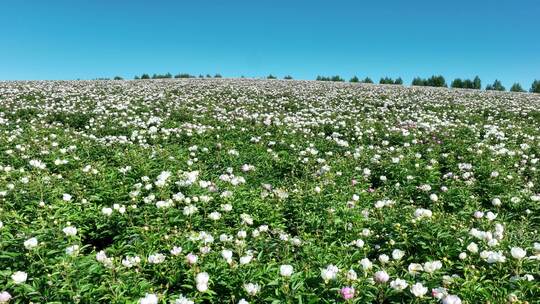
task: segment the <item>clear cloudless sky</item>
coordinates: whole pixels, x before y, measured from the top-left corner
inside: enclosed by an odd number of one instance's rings
[[[540,0],[445,0],[414,1],[384,0],[380,1],[314,0],[218,0],[184,1],[146,0],[2,0],[0,8],[0,79],[89,79],[119,75],[130,79],[142,73],[162,73],[221,74],[225,77],[262,77],[271,73],[280,77],[289,74],[298,79],[314,79],[316,75],[369,76],[376,81],[380,76],[402,77],[408,84],[414,76],[428,77],[433,74],[441,74],[447,78],[480,76],[484,85],[498,78],[508,87],[515,81],[528,89],[533,79],[540,79]]]

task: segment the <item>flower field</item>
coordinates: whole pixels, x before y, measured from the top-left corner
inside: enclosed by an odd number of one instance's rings
[[[0,82],[0,303],[337,303],[540,303],[540,95],[462,90],[307,81],[204,79],[178,80],[35,82]]]

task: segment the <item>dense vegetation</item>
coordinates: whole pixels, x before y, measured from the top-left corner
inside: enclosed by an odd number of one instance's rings
[[[535,303],[539,298],[540,230],[540,95],[384,85],[361,85],[339,82],[191,78],[129,81],[0,82],[0,302],[21,303],[337,303]]]

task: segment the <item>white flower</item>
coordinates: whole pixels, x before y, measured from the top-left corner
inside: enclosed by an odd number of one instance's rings
[[[484,216],[484,212],[480,211],[475,211],[473,215],[476,219],[480,219]]]
[[[408,283],[404,280],[398,278],[390,282],[391,289],[392,288],[396,290],[401,291],[408,287]]]
[[[400,260],[404,257],[405,253],[405,252],[399,249],[394,249],[392,253],[392,258],[395,260]]]
[[[9,302],[12,297],[7,291],[3,291],[1,292],[0,293],[0,304],[4,304]]]
[[[29,250],[30,250],[38,246],[38,242],[37,238],[33,237],[27,240],[23,243],[25,248]]]
[[[135,257],[126,257],[126,258],[122,260],[122,265],[127,268],[130,268],[139,264],[141,260],[138,256],[133,256]]]
[[[2,221],[0,221],[0,229],[4,228],[2,227],[4,226]]]
[[[496,207],[501,206],[501,204],[502,204],[500,199],[498,198],[494,198],[492,201],[492,205]]]
[[[160,253],[155,253],[157,254],[151,254],[148,258],[148,262],[152,264],[158,264],[162,263],[165,260],[166,256]]]
[[[293,266],[289,265],[281,265],[280,268],[280,275],[284,277],[290,277],[293,273]]]
[[[182,253],[182,247],[174,246],[170,251],[171,255],[176,256],[177,256]]]
[[[37,160],[30,160],[29,164],[34,167],[38,168],[39,169],[45,169],[46,167],[45,163],[41,162],[43,161]]]
[[[221,214],[218,212],[213,212],[209,214],[209,218],[212,220],[216,221],[220,219],[221,218]]]
[[[438,197],[437,195],[433,193],[434,194],[430,194],[430,200],[434,202],[437,202],[438,201]]]
[[[408,270],[409,274],[410,274],[414,276],[415,275],[419,272],[423,271],[423,266],[420,264],[416,263],[412,263],[408,266]]]
[[[194,301],[189,300],[188,298],[183,296],[184,295],[180,295],[180,297],[174,301],[174,304],[194,304]]]
[[[460,298],[458,296],[454,295],[448,295],[442,299],[442,304],[460,304],[462,303]]]
[[[72,255],[72,256],[77,254],[78,253],[80,248],[79,245],[74,245],[67,247],[65,250],[66,254],[71,255]]]
[[[346,274],[346,276],[347,280],[354,281],[358,280],[357,279],[357,273],[352,269],[350,269]]]
[[[147,293],[143,299],[142,297],[139,301],[140,304],[157,304],[158,302],[158,297],[154,294],[149,294]]]
[[[249,295],[253,296],[257,294],[260,290],[260,286],[258,284],[250,283],[246,283],[248,284],[244,284],[244,288]]]
[[[191,265],[196,264],[198,259],[197,255],[190,253],[186,255],[186,261]]]
[[[26,282],[27,278],[27,274],[26,272],[18,271],[11,275],[11,278],[15,284],[21,284],[25,282]]]
[[[438,288],[433,288],[431,292],[433,297],[439,300],[442,300],[444,297],[448,295],[447,289],[443,287],[436,287]]]
[[[358,240],[353,241],[351,244],[359,248],[362,248],[364,245],[364,241],[360,239],[356,239]]]
[[[250,263],[253,258],[253,256],[251,255],[248,255],[240,257],[240,264],[242,265]]]
[[[389,280],[389,276],[387,272],[383,271],[377,271],[374,275],[374,280],[378,283],[385,283]]]
[[[242,299],[239,300],[238,304],[249,304],[249,302],[242,298]]]
[[[442,264],[441,262],[437,260],[438,261],[432,261],[424,263],[423,267],[425,272],[430,273],[432,273],[442,268]]]
[[[411,293],[412,293],[417,297],[421,297],[427,293],[428,289],[425,287],[424,287],[422,283],[417,283],[413,285],[412,285],[410,289]]]
[[[368,270],[372,268],[372,262],[367,258],[363,258],[360,262],[361,265],[364,270]]]
[[[379,255],[378,259],[380,263],[384,264],[388,263],[389,259],[388,255],[384,254],[380,254],[382,255]]]
[[[492,251],[483,251],[480,253],[480,257],[485,260],[489,263],[491,264],[494,263],[504,263],[506,260],[506,258],[501,251],[496,252]]]
[[[63,231],[66,235],[67,236],[75,236],[77,233],[77,228],[73,226],[69,226],[64,228],[63,227]]]
[[[338,273],[340,269],[333,265],[328,265],[326,269],[322,269],[321,271],[321,275],[322,279],[326,282],[336,279]]]
[[[511,254],[513,258],[517,259],[521,259],[525,257],[526,255],[526,250],[523,249],[519,247],[512,247],[511,250]]]
[[[490,211],[486,213],[486,217],[489,221],[493,221],[497,216],[498,215],[493,213],[493,212]]]
[[[477,244],[473,242],[472,242],[467,246],[467,250],[472,253],[477,253],[479,249]]]
[[[161,200],[156,202],[155,204],[158,209],[164,209],[169,208],[173,206],[173,201],[170,199],[165,201]]]
[[[225,250],[222,250],[221,254],[222,256],[229,264],[232,263],[232,259],[233,253],[231,250],[223,249]]]
[[[156,186],[159,187],[163,187],[166,183],[168,179],[171,175],[171,172],[167,171],[162,171],[157,177],[155,183]]]
[[[72,197],[70,194],[64,193],[62,197],[63,200],[67,202],[70,201],[71,201]]]
[[[183,210],[183,214],[187,216],[191,215],[197,212],[198,210],[198,208],[196,206],[192,205],[187,205],[189,206],[185,206]]]
[[[419,208],[415,210],[414,217],[417,218],[428,218],[432,217],[432,211],[427,209]]]
[[[208,285],[209,277],[208,273],[204,272],[202,272],[197,274],[195,279],[196,281],[196,286],[198,291],[203,292],[204,292],[208,290]]]
[[[104,215],[109,216],[112,214],[113,210],[112,208],[104,207],[101,211]]]

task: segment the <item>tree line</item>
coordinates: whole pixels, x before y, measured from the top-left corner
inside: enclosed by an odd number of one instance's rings
[[[155,74],[151,75],[146,73],[134,76],[134,80],[145,79],[198,78],[222,78],[221,74],[218,73],[213,76],[209,74],[203,75],[201,74],[197,76],[186,73],[180,73],[173,76],[171,73],[161,74]],[[434,75],[428,78],[415,77],[410,84],[413,86],[446,87],[449,87],[445,79],[442,75]],[[482,82],[478,75],[471,79],[467,79],[455,78],[450,84],[451,88],[469,89],[482,90]],[[485,85],[485,90],[500,91],[506,91],[506,87],[497,78],[493,83]],[[378,83],[390,85],[403,85],[403,81],[401,77],[394,79],[390,77],[381,77]],[[345,79],[338,75],[328,76],[324,76],[318,75],[315,80],[322,81],[345,82]],[[374,82],[371,78],[367,77],[363,79],[354,76],[348,80],[352,83],[362,83],[373,84]],[[540,93],[540,80],[534,80],[528,92],[536,93]],[[509,91],[514,92],[527,92],[519,83],[515,83],[510,87]],[[265,79],[276,79],[279,77],[269,74]],[[287,75],[282,78],[289,81],[293,79],[292,75]],[[119,76],[115,76],[113,80],[124,80]],[[98,78],[95,80],[109,80],[109,78]]]
[[[449,87],[445,79],[442,75],[434,75],[428,78],[415,77],[410,84],[414,86],[445,87]],[[471,79],[467,79],[455,78],[450,84],[450,88],[471,89],[482,90],[482,82],[478,75]],[[378,84],[403,85],[403,80],[399,77],[394,80],[389,77],[381,77]],[[491,84],[486,85],[485,90],[500,91],[506,91],[505,86],[497,79]],[[317,76],[316,81],[345,81],[339,75],[327,77],[325,76]],[[529,91],[533,93],[540,93],[540,80],[534,80]],[[352,83],[373,83],[373,81],[368,77],[361,81],[357,76],[354,76],[348,81]],[[519,83],[515,83],[510,87],[509,91],[514,92],[527,92]]]
[[[178,79],[183,78],[196,78],[198,77],[197,76],[186,73],[180,73],[173,76],[171,73],[161,74],[156,74],[154,73],[151,77],[148,73],[144,73],[139,76],[140,75],[135,75],[134,78],[135,80],[144,79],[170,79],[174,78]],[[204,75],[200,74],[198,78],[222,78],[221,74],[218,73],[213,76],[209,74]],[[116,76],[115,79],[116,81]]]

